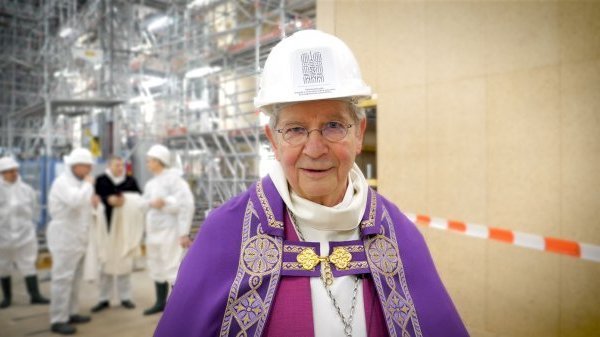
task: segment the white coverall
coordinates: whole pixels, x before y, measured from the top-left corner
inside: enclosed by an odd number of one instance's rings
[[[48,247],[52,255],[53,262],[52,267],[51,299],[50,316],[51,323],[68,322],[70,316],[78,313],[78,297],[79,287],[83,274],[83,263],[89,236],[88,229],[93,220],[91,198],[93,194],[93,187],[90,183],[76,178],[69,168],[56,179],[51,186],[49,197],[49,211],[52,219],[48,225],[47,234]]]
[[[182,178],[176,169],[166,169],[146,183],[144,190],[144,207],[147,211],[146,216],[146,236],[147,262],[150,276],[154,281],[160,283],[167,282],[174,283],[183,253],[183,249],[180,244],[180,237],[188,235],[191,225],[194,209],[194,199],[188,183]],[[166,204],[162,209],[149,208],[150,202],[160,198],[164,200]]]
[[[35,234],[35,220],[37,216],[38,206],[36,193],[30,186],[20,180],[20,176],[15,183],[9,183],[5,181],[0,176],[0,277],[6,277],[11,275],[13,263],[24,276],[36,275],[35,263],[37,256],[37,242]]]

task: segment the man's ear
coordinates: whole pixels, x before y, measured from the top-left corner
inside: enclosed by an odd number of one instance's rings
[[[362,118],[364,119],[361,119],[357,126],[357,132],[356,136],[358,141],[357,140],[356,149],[356,154],[360,154],[361,152],[365,134],[367,125],[367,121],[366,118]]]
[[[269,125],[265,125],[265,133],[268,139],[274,153],[275,157],[278,161],[280,160],[278,150],[278,146],[276,140],[275,141],[275,136]]]

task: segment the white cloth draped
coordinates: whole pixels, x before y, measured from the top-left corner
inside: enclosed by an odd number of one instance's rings
[[[136,193],[127,192],[123,194],[125,201],[123,206],[113,208],[110,233],[107,228],[103,204],[101,202],[95,211],[96,217],[91,229],[89,243],[85,261],[84,278],[89,281],[99,278],[99,271],[111,275],[120,275],[127,274],[132,272],[134,258],[141,255],[140,246],[144,229],[144,213],[140,205],[143,201],[141,196]]]

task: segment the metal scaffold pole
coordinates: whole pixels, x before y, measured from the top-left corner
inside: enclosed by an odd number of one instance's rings
[[[45,40],[43,48],[43,65],[44,63],[43,78],[44,116],[45,144],[45,151],[44,172],[43,176],[45,179],[45,185],[48,189],[51,183],[50,178],[52,151],[52,139],[53,135],[52,124],[52,118],[50,90],[50,85],[49,66],[50,60],[49,43],[49,23],[51,6],[49,6],[44,10],[47,10],[44,20],[44,36]],[[51,4],[52,0],[49,0],[49,4]]]

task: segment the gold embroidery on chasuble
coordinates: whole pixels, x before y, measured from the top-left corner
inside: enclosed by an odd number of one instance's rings
[[[404,269],[400,254],[400,249],[397,243],[394,224],[386,208],[382,205],[381,224],[381,233],[365,239],[365,249],[368,262],[371,269],[372,275],[379,298],[384,308],[384,313],[390,337],[408,337],[412,336],[423,337],[416,310],[406,281]],[[375,223],[374,214],[374,209],[372,205],[369,220],[363,222],[363,224]]]
[[[257,213],[251,200],[249,200],[247,206],[243,222],[240,256],[236,276],[230,290],[224,316],[221,327],[220,336],[234,336],[238,337],[261,336],[264,328],[271,303],[274,297],[281,270],[283,247],[282,238],[265,234],[262,229]],[[259,198],[265,214],[271,214],[271,218],[267,215],[270,223],[275,218],[265,198],[264,203],[259,193]]]

